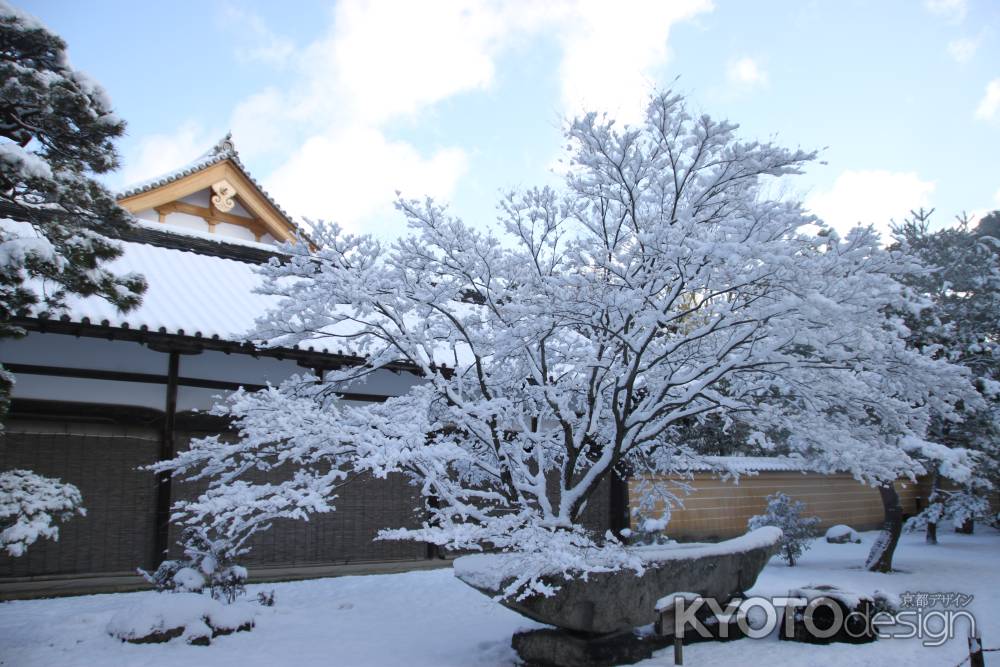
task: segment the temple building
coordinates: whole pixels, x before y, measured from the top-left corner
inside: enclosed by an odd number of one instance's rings
[[[193,437],[227,431],[228,424],[206,413],[221,395],[242,386],[250,390],[277,383],[296,373],[322,374],[323,369],[359,361],[327,349],[255,349],[244,336],[275,301],[254,291],[261,281],[254,268],[281,254],[281,242],[294,241],[301,232],[289,216],[262,188],[243,165],[229,135],[202,156],[178,170],[124,190],[119,202],[139,220],[123,243],[125,253],[111,265],[114,271],[143,273],[149,285],[140,307],[124,314],[100,298],[69,297],[67,311],[56,319],[24,318],[16,322],[29,332],[24,338],[0,340],[0,359],[17,378],[0,453],[0,469],[25,468],[75,484],[81,490],[87,515],[61,524],[59,542],[40,540],[18,559],[0,554],[0,583],[84,575],[129,577],[137,567],[153,568],[166,553],[176,553],[179,530],[168,522],[170,503],[197,492],[193,485],[161,479],[141,467],[169,457]],[[421,520],[419,495],[401,478],[352,484],[337,501],[337,511],[308,522],[283,522],[258,537],[248,558],[249,564],[291,566],[370,561],[420,560],[429,557],[426,544],[372,541],[378,529],[393,525],[412,525]],[[383,371],[355,391],[345,386],[343,401],[379,401],[406,390],[416,379],[411,373]]]

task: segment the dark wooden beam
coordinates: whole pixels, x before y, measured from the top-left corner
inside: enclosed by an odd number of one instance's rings
[[[176,421],[176,415],[180,354],[176,351],[169,354],[164,420],[158,456],[158,461],[166,461],[172,459],[175,453],[174,433]],[[153,566],[157,567],[166,557],[169,547],[169,529],[172,500],[171,475],[165,472],[157,473],[156,500],[156,520],[155,524]]]
[[[115,381],[166,385],[170,385],[170,375],[165,375],[96,369],[71,368],[29,364],[10,363],[4,362],[5,368],[15,374],[34,375]],[[178,376],[175,380],[178,386],[234,391],[240,388],[250,391],[265,389],[264,385]],[[384,402],[389,396],[352,392],[337,392],[343,400],[366,402]],[[175,351],[170,354],[181,354]]]

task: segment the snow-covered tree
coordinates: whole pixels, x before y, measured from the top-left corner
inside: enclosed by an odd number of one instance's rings
[[[82,506],[81,494],[76,486],[36,474],[30,471],[16,469],[0,472],[0,548],[13,558],[23,555],[29,546],[41,538],[58,540],[57,521],[64,521],[75,515],[85,515],[86,511]]]
[[[748,521],[748,530],[754,530],[766,526],[774,526],[780,528],[783,534],[780,543],[780,554],[790,566],[794,566],[803,553],[811,547],[811,540],[818,536],[817,527],[822,519],[816,516],[806,517],[802,515],[806,505],[802,502],[793,500],[782,491],[766,497],[767,503],[764,514],[752,516]]]
[[[926,541],[930,544],[937,544],[937,525],[943,521],[950,520],[957,531],[974,520],[992,523],[994,516],[987,495],[970,492],[964,488],[953,490],[936,488],[930,497],[928,506],[916,516],[907,521],[905,528],[911,531],[926,530]]]
[[[738,138],[736,125],[689,113],[679,95],[655,95],[643,124],[624,127],[591,113],[567,125],[571,161],[562,193],[547,188],[511,193],[500,204],[501,230],[482,231],[469,227],[432,201],[398,201],[413,233],[389,245],[318,223],[313,240],[318,250],[297,243],[288,262],[267,265],[265,291],[283,297],[280,307],[261,320],[255,336],[269,345],[325,345],[365,359],[363,364],[326,372],[323,383],[304,376],[250,398],[244,394],[219,410],[237,419],[239,442],[203,441],[161,469],[211,478],[209,494],[186,519],[203,516],[238,533],[257,517],[324,512],[347,474],[405,472],[433,503],[423,528],[386,530],[382,538],[421,540],[460,549],[493,548],[520,552],[513,591],[545,590],[538,575],[637,565],[615,534],[588,534],[580,519],[601,485],[617,474],[674,474],[702,458],[678,436],[691,418],[736,415],[751,429],[748,439],[767,450],[778,432],[783,447],[820,469],[849,471],[866,483],[877,484],[925,472],[917,456],[935,445],[924,438],[932,406],[947,418],[957,400],[975,400],[964,370],[905,346],[906,329],[894,310],[921,306],[895,277],[911,268],[900,254],[884,250],[872,229],[857,228],[842,238],[792,201],[767,197],[772,179],[799,173],[815,154]],[[424,379],[406,393],[380,404],[344,405],[336,393],[382,369],[409,369]],[[287,482],[259,484],[243,478],[244,470],[273,470],[285,464],[297,469]]]
[[[92,176],[113,170],[119,162],[113,141],[124,133],[125,123],[113,113],[108,96],[98,84],[68,63],[64,41],[32,17],[0,0],[0,336],[21,334],[11,320],[19,315],[57,312],[67,294],[100,295],[124,310],[137,304],[145,285],[140,275],[116,275],[102,266],[122,251],[110,237],[116,237],[132,223],[129,214],[117,206],[114,196]],[[5,402],[12,378],[4,372],[0,389]]]

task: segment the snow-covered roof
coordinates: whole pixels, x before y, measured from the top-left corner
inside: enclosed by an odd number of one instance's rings
[[[257,318],[276,305],[276,297],[253,293],[262,280],[251,263],[143,243],[123,242],[123,255],[106,266],[117,274],[132,272],[142,274],[147,280],[148,288],[139,307],[122,314],[110,303],[99,297],[68,296],[66,313],[71,321],[97,324],[134,329],[146,328],[150,331],[235,341],[243,341]]]
[[[265,191],[263,187],[249,172],[238,156],[238,152],[232,139],[231,133],[227,133],[223,138],[207,151],[192,161],[170,172],[128,186],[117,195],[120,200],[146,192],[173,182],[218,163],[228,160],[238,167],[245,177],[252,182],[261,194],[288,222],[294,226],[291,216]]]

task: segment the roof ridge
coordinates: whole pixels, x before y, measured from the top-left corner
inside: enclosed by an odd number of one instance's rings
[[[199,157],[195,161],[211,157],[220,157],[224,155],[227,157],[238,157],[238,152],[232,139],[232,132],[228,131],[217,143]]]

